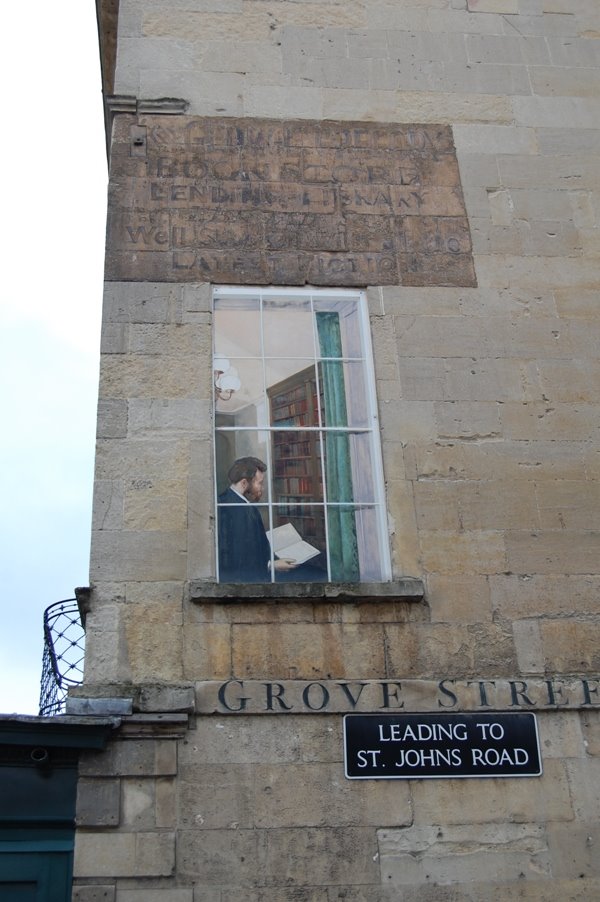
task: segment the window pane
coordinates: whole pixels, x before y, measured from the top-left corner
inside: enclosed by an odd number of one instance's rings
[[[268,414],[265,402],[264,383],[265,378],[263,361],[259,359],[237,358],[233,357],[221,362],[216,357],[216,367],[229,363],[229,369],[225,371],[224,377],[215,376],[217,388],[222,384],[224,390],[217,394],[215,406],[219,425],[246,426],[266,425]],[[229,383],[225,381],[232,370],[238,382],[233,390],[229,390]],[[218,367],[214,373],[220,373]]]
[[[328,546],[331,580],[337,582],[358,582],[361,578],[359,556],[358,539],[354,508],[345,505],[327,507]]]
[[[276,579],[286,581],[292,580],[304,582],[327,581],[327,566],[325,512],[323,506],[309,505],[299,502],[286,505],[273,505],[273,522],[275,529],[273,549],[277,557],[294,562],[297,566],[288,572],[276,570]]]
[[[372,465],[373,457],[373,447],[372,436],[367,433],[349,433],[348,438],[352,471],[353,499],[355,503],[373,503],[377,498],[377,488],[374,469]],[[337,500],[331,497],[331,491],[328,495],[330,501]]]
[[[361,319],[357,301],[349,298],[330,299],[314,298],[314,308],[317,324],[321,318],[320,314],[331,314],[335,316],[339,333],[339,354],[323,354],[323,356],[334,356],[360,358],[364,356],[360,324]]]
[[[359,555],[360,581],[380,581],[383,568],[382,553],[382,544],[379,540],[380,529],[377,511],[374,507],[357,508],[355,512],[355,522]]]
[[[365,384],[363,362],[323,361],[319,366],[319,370],[321,386],[320,395],[321,419],[324,426],[331,427],[366,427],[370,425]]]
[[[257,297],[226,297],[215,297],[213,318],[214,340],[215,353],[227,357],[261,357],[260,322],[260,303]]]
[[[273,472],[272,476],[273,490],[273,499],[274,503],[291,501],[302,503],[323,501],[323,489],[320,436],[318,432],[299,431],[273,431],[272,450]]]
[[[271,425],[275,427],[286,426],[315,426],[319,424],[316,396],[317,377],[314,364],[305,359],[299,360],[265,360],[267,387],[270,404]]]
[[[224,492],[230,484],[229,471],[235,461],[248,457],[257,458],[267,466],[269,460],[268,441],[269,433],[255,430],[224,430],[217,428],[215,432],[215,459],[217,490],[218,495]],[[261,503],[267,503],[270,499],[270,481],[267,474],[263,484]]]
[[[315,348],[313,317],[309,298],[303,297],[285,296],[280,298],[265,299],[263,303],[263,318],[264,352],[266,357],[288,357],[291,353],[295,357],[305,357],[314,360]]]
[[[352,469],[349,438],[348,433],[339,433],[327,432],[324,436],[324,452],[326,491],[326,497],[329,502],[354,502],[352,475]]]

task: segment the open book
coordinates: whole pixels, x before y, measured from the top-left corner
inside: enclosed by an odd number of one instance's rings
[[[295,528],[291,523],[287,523],[272,530],[267,533],[270,542],[274,553],[277,557],[292,561],[297,564],[301,564],[320,554],[319,550],[303,540]]]

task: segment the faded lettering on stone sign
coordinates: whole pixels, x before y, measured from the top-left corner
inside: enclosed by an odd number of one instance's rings
[[[276,284],[350,286],[398,284],[417,286],[475,286],[470,235],[451,130],[449,126],[330,122],[326,123],[188,117],[136,116],[126,114],[116,118],[112,145],[107,250],[108,280],[195,281],[235,284]]]

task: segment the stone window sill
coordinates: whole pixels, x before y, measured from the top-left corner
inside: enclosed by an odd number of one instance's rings
[[[371,603],[397,601],[410,602],[420,602],[424,595],[424,586],[421,578],[405,577],[391,582],[375,583],[300,583],[230,584],[201,581],[191,581],[189,587],[189,600],[195,603],[240,603],[274,601],[285,603],[294,601]]]

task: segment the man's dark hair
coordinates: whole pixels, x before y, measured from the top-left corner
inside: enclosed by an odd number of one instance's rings
[[[231,485],[235,485],[243,479],[251,481],[258,471],[263,472],[267,470],[266,464],[261,460],[255,457],[243,457],[235,461],[228,472],[228,477]]]

